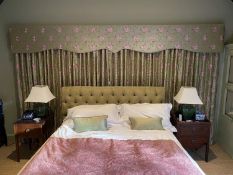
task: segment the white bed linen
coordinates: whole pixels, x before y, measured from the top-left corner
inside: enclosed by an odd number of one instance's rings
[[[121,125],[113,125],[115,126],[106,131],[90,131],[79,133],[76,132],[65,123],[64,123],[57,129],[51,137],[55,137],[68,139],[75,138],[98,138],[105,139],[126,140],[131,140],[135,139],[146,140],[173,140],[184,152],[192,162],[200,171],[203,175],[205,174],[200,168],[198,165],[190,156],[173,134],[173,133],[167,130],[132,130],[128,128]]]

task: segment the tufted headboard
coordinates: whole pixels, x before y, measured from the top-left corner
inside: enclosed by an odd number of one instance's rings
[[[114,104],[131,103],[129,104],[138,103],[160,103],[165,102],[165,88],[163,87],[159,87],[143,86],[139,87],[125,86],[107,86],[103,87],[85,86],[72,86],[68,87],[62,87],[61,92],[61,122],[67,114],[67,109],[71,108],[78,105],[89,104],[106,104],[110,103]]]

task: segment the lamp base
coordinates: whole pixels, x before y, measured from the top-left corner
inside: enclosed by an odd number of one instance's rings
[[[182,116],[183,120],[195,120],[196,110],[196,109],[193,105],[189,104],[182,104],[180,105],[179,106],[179,113],[183,115]]]
[[[47,114],[48,116],[48,108],[49,110],[48,104],[42,103],[38,103],[34,105],[34,110],[36,113],[37,117],[42,118],[46,116]]]

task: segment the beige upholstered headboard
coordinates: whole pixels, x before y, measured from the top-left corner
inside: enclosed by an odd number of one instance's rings
[[[67,109],[71,108],[78,105],[87,104],[106,104],[110,103],[114,104],[131,103],[129,104],[138,103],[160,103],[165,102],[165,88],[163,87],[156,87],[146,86],[140,87],[124,86],[107,86],[103,87],[85,86],[72,86],[68,87],[62,87],[61,92],[61,122],[67,114]]]

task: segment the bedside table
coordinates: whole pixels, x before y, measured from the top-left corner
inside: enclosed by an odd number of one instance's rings
[[[208,120],[204,121],[194,121],[190,122],[180,121],[176,120],[175,125],[175,126],[177,129],[176,137],[185,149],[190,149],[195,150],[201,148],[204,144],[206,148],[205,153],[205,161],[208,162],[209,143],[210,133],[210,127],[211,125],[209,121]]]
[[[35,138],[39,140],[39,143],[43,144],[47,137],[47,132],[46,121],[45,119],[41,119],[41,121],[37,123],[37,122],[31,120],[29,121],[24,120],[16,121],[14,124],[14,130],[16,146],[17,159],[18,163],[20,161],[20,157],[19,142],[21,138]]]

